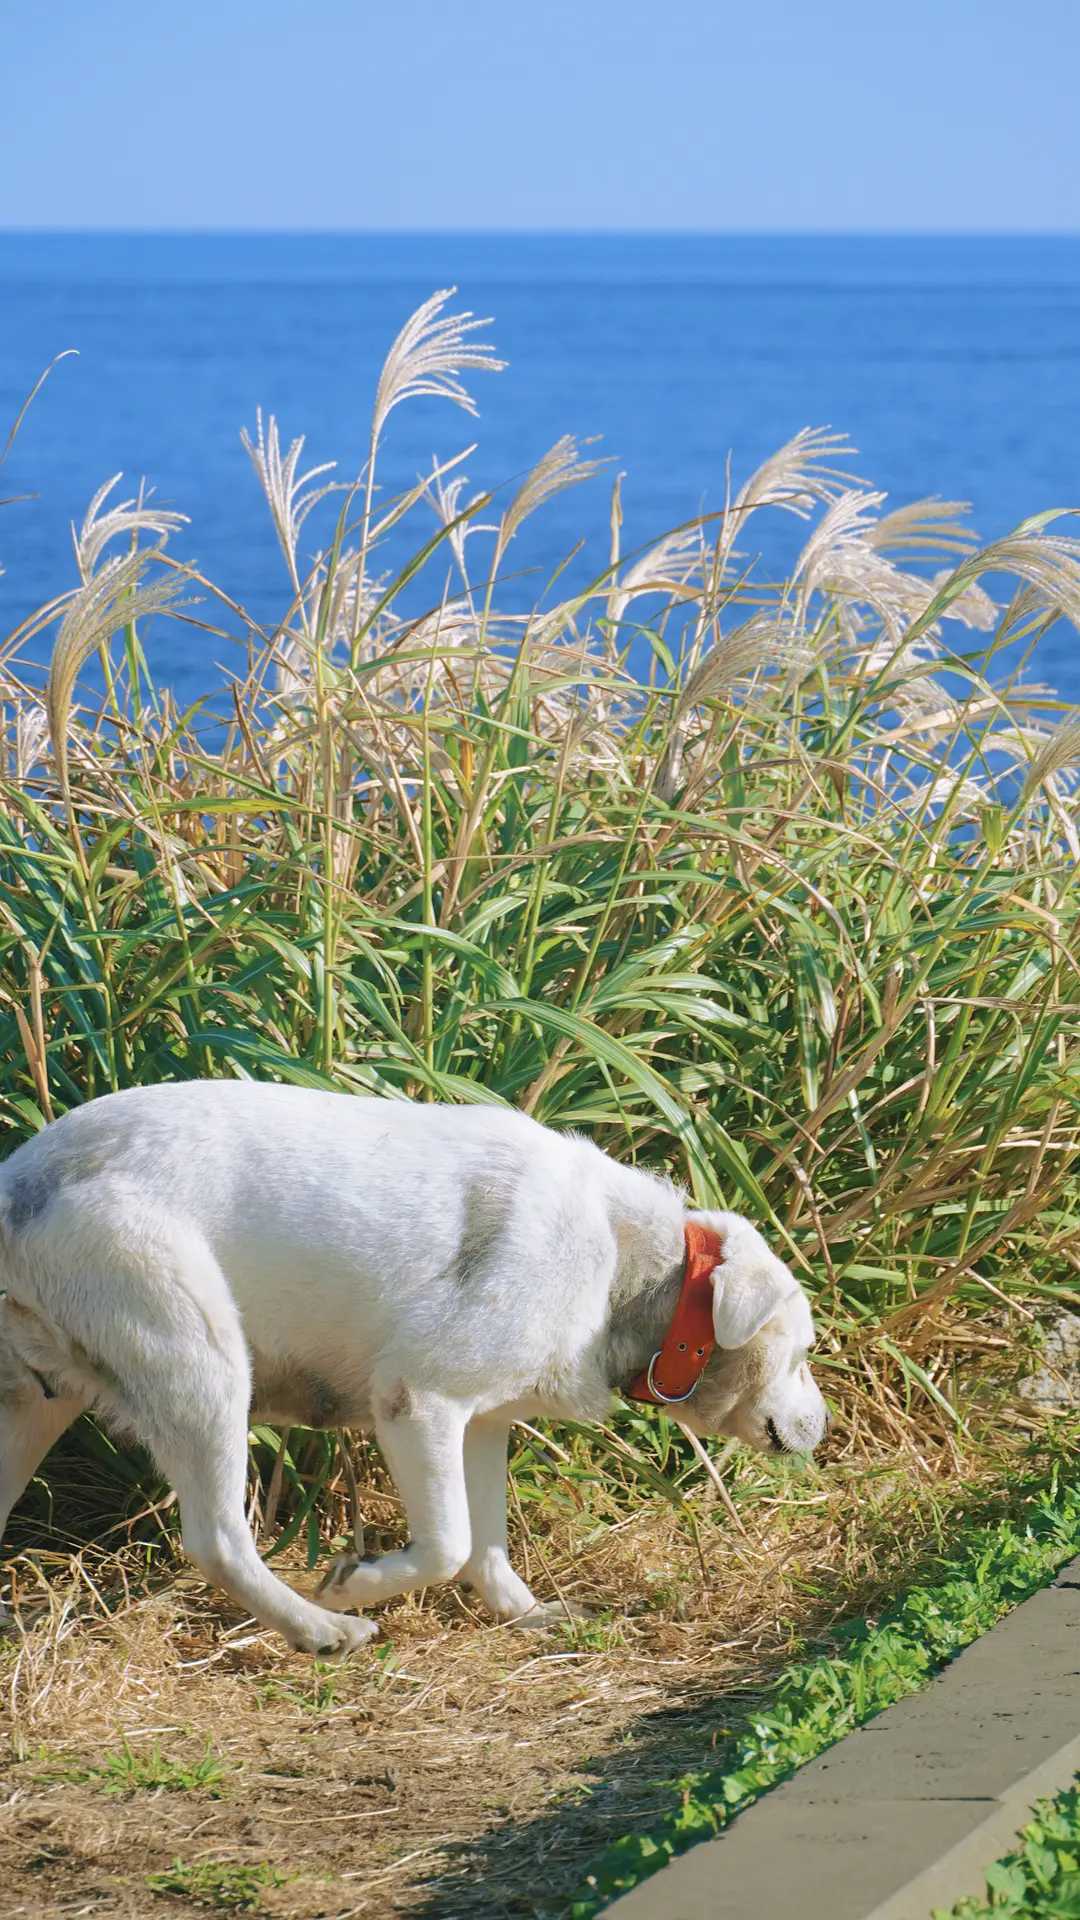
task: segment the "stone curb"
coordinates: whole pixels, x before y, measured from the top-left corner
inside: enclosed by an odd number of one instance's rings
[[[1011,1850],[1018,1831],[1027,1824],[1035,1801],[1055,1795],[1069,1785],[1080,1770],[1080,1735],[1000,1796],[995,1808],[973,1832],[891,1898],[874,1908],[865,1920],[926,1920],[935,1909],[951,1909],[964,1895],[983,1893],[985,1868]]]
[[[928,1920],[931,1909],[981,1889],[983,1869],[1007,1849],[1035,1799],[1069,1785],[1080,1748],[1080,1563],[1078,1559],[958,1656],[920,1693],[907,1697],[822,1754],[738,1817],[722,1835],[693,1848],[604,1910],[614,1920],[792,1920]]]

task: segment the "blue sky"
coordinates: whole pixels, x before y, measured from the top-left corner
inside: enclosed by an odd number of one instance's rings
[[[1075,104],[1080,38],[1078,0],[911,0],[889,7],[876,0],[758,0],[501,0],[322,0],[307,6],[275,0],[189,0],[175,8],[156,0],[4,0],[1,29],[5,78],[0,183],[0,227],[324,228],[575,228],[760,230],[1075,231],[1080,211],[1080,119]]]

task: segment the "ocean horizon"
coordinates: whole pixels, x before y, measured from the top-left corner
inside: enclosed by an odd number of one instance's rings
[[[146,481],[159,503],[191,516],[171,551],[196,563],[266,626],[276,623],[290,596],[269,517],[238,436],[259,408],[277,414],[284,440],[306,435],[305,465],[336,459],[346,479],[362,464],[375,382],[388,345],[408,314],[437,287],[458,286],[456,305],[494,318],[486,332],[509,369],[470,381],[480,418],[428,399],[393,414],[379,473],[386,498],[474,440],[465,469],[474,488],[507,488],[563,433],[573,433],[612,462],[603,476],[555,500],[516,546],[512,593],[529,605],[582,537],[581,577],[606,563],[611,477],[622,472],[626,550],[723,503],[728,457],[735,484],[802,426],[829,426],[852,440],[852,471],[896,506],[927,494],[970,502],[981,539],[997,539],[1028,515],[1080,502],[1080,237],[1067,236],[582,233],[0,232],[0,440],[44,365],[70,347],[30,410],[3,471],[2,495],[19,497],[0,514],[0,634],[75,580],[69,531],[103,481],[122,471],[126,493]],[[158,621],[148,639],[153,672],[187,700],[217,685],[219,662],[237,668],[240,650],[228,640]],[[1061,624],[1041,642],[1034,671],[1068,698],[1080,699],[1077,637]],[[757,515],[749,547],[771,571],[791,564],[803,530],[789,515]]]

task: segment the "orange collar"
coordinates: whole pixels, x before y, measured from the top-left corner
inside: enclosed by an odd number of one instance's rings
[[[686,1257],[679,1297],[666,1336],[646,1369],[637,1375],[625,1391],[627,1398],[657,1405],[677,1404],[690,1398],[699,1383],[715,1344],[713,1313],[713,1270],[725,1257],[724,1241],[718,1233],[690,1220],[684,1226]]]

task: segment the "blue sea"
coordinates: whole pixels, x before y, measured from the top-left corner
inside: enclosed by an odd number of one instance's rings
[[[493,318],[489,337],[510,368],[470,380],[481,414],[475,422],[443,402],[425,400],[392,414],[379,478],[387,497],[475,438],[466,470],[475,487],[508,486],[563,432],[596,438],[613,463],[606,477],[555,501],[515,546],[513,594],[531,601],[583,533],[590,544],[573,565],[600,570],[607,556],[610,475],[623,471],[626,548],[722,503],[728,454],[736,482],[804,424],[842,429],[860,451],[852,467],[897,504],[928,493],[971,502],[977,530],[989,540],[1036,511],[1080,503],[1080,238],[882,238],[571,235],[116,235],[0,234],[0,438],[41,368],[65,347],[79,352],[58,366],[28,415],[0,478],[0,496],[32,495],[0,510],[0,634],[74,579],[69,528],[101,482],[119,469],[192,520],[174,545],[267,624],[283,611],[289,593],[268,516],[238,435],[259,407],[277,414],[284,438],[306,434],[309,463],[337,459],[342,477],[355,476],[364,456],[373,389],[387,345],[409,312],[436,288],[458,285],[458,304]],[[155,673],[189,699],[217,681],[216,662],[236,668],[241,655],[229,640],[159,621],[150,640]],[[1061,625],[1041,644],[1040,676],[1080,700],[1080,649]],[[791,560],[801,529],[785,516],[759,516],[750,542],[770,569]]]

